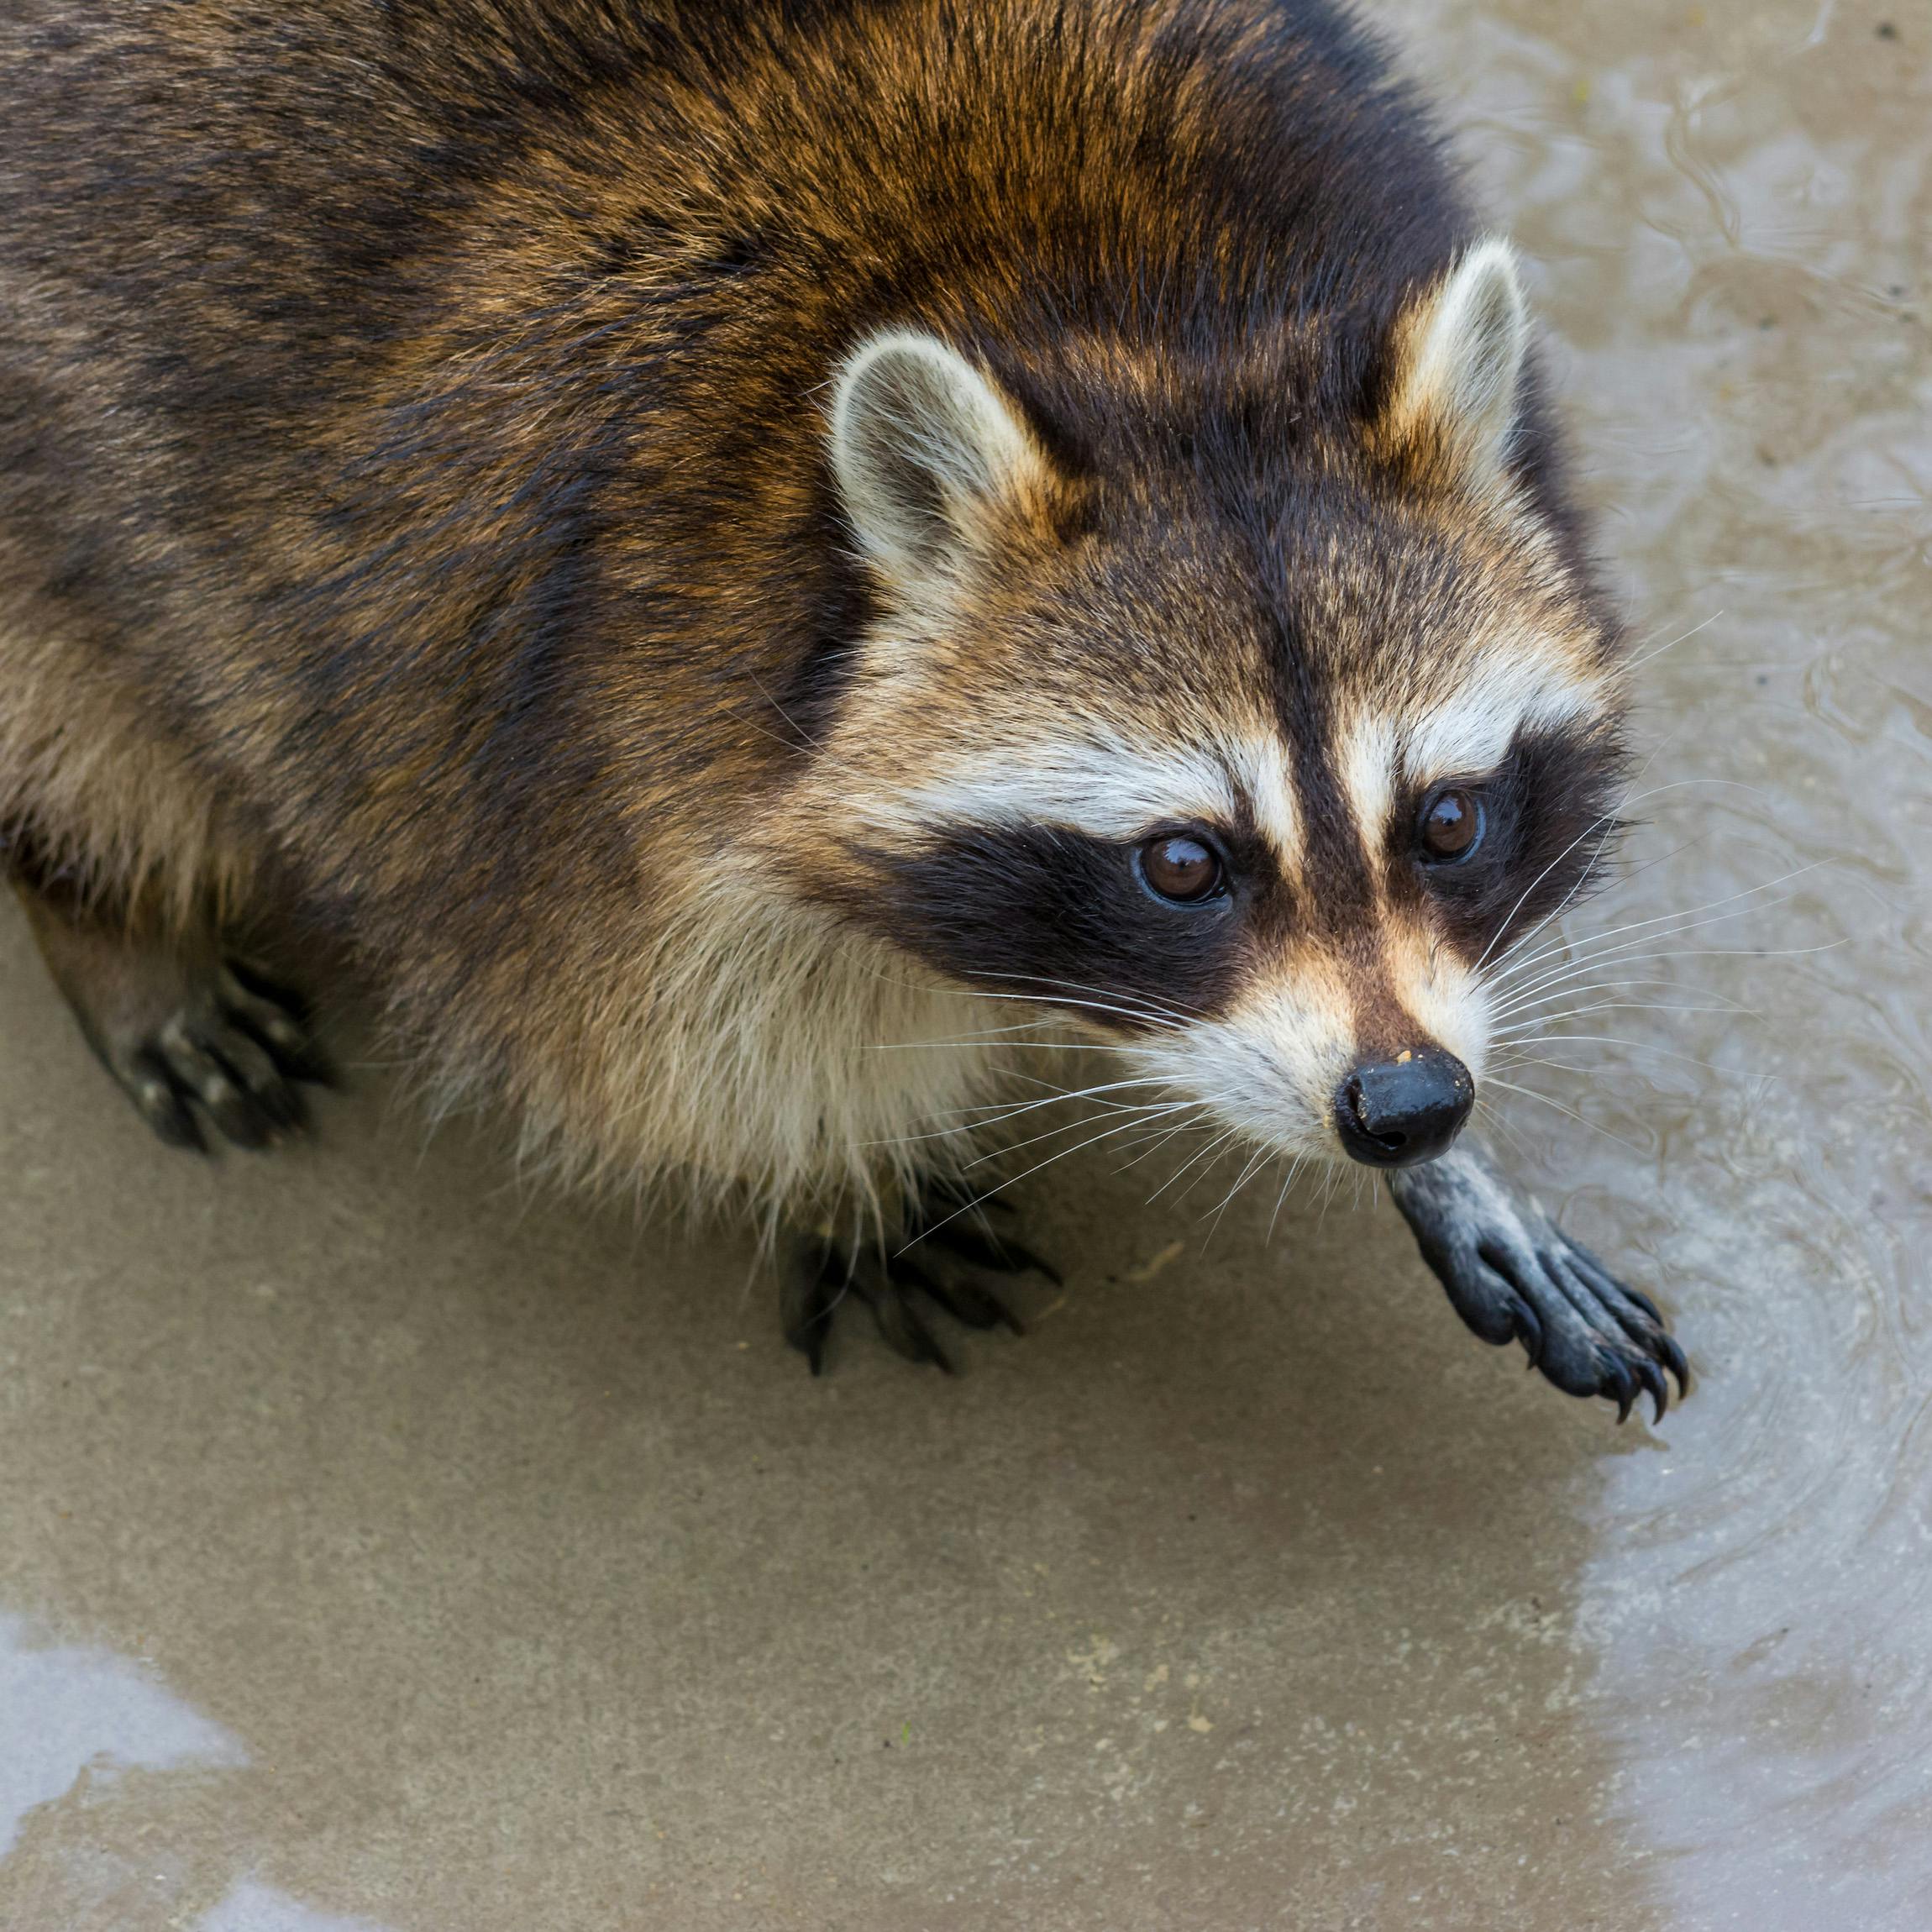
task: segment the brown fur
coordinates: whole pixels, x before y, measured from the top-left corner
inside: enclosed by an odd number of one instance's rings
[[[1614,638],[1574,539],[1532,381],[1522,397],[1505,505],[1447,484],[1395,421],[1406,323],[1473,232],[1419,113],[1330,8],[1258,0],[750,0],[738,8],[598,0],[317,0],[274,21],[236,0],[34,0],[0,25],[0,823],[84,874],[95,900],[192,918],[271,886],[281,915],[344,946],[444,1096],[508,1096],[562,1158],[627,1175],[677,1168],[782,1202],[918,1168],[907,1121],[961,1121],[995,1090],[983,1058],[942,1044],[1009,1019],[997,978],[960,971],[907,926],[880,801],[972,744],[1025,746],[1043,716],[1089,716],[1178,743],[1203,713],[1299,749],[1366,702],[1406,712],[1457,686],[1473,652],[1512,628],[1588,676],[1608,675]],[[923,627],[855,558],[825,460],[827,386],[855,343],[889,325],[932,331],[984,367],[1038,437],[1042,480],[994,532],[962,605]],[[1361,924],[1320,810],[1310,848],[1284,865],[1278,919],[1347,958]],[[895,680],[885,636],[916,635],[916,674]],[[1372,957],[1349,997],[1388,1007]]]

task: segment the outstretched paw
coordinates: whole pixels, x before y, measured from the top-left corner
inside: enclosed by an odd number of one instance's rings
[[[935,1312],[970,1329],[1003,1327],[1019,1336],[1024,1326],[984,1274],[1042,1273],[1058,1285],[1058,1272],[1017,1242],[995,1234],[978,1213],[978,1203],[963,1211],[936,1194],[895,1252],[848,1251],[823,1238],[801,1243],[787,1269],[781,1291],[781,1318],[786,1341],[806,1355],[814,1374],[822,1373],[834,1320],[840,1308],[853,1302],[869,1309],[882,1339],[905,1359],[954,1373],[954,1365],[932,1331]]]
[[[1680,1396],[1688,1389],[1688,1362],[1654,1304],[1614,1278],[1590,1252],[1558,1230],[1536,1206],[1518,1197],[1473,1149],[1462,1145],[1431,1162],[1391,1174],[1391,1191],[1457,1311],[1473,1333],[1495,1345],[1521,1340],[1534,1367],[1559,1388],[1578,1396],[1603,1395],[1617,1403],[1622,1421],[1641,1394],[1648,1393],[1660,1420],[1670,1400],[1666,1371],[1676,1379]]]

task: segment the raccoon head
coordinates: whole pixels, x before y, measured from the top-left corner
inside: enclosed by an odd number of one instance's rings
[[[1604,852],[1620,760],[1619,652],[1551,485],[1525,365],[1528,323],[1512,254],[1486,241],[1406,304],[1344,405],[1324,402],[1293,363],[1262,349],[1140,355],[1104,337],[1067,339],[1053,368],[1009,375],[931,333],[899,329],[861,342],[837,372],[827,430],[831,467],[878,611],[808,785],[812,891],[957,984],[1041,1003],[1126,1050],[1142,1074],[1274,1149],[1396,1166],[1441,1152],[1472,1110],[1497,1018],[1489,977],[1509,946],[1576,892]]]

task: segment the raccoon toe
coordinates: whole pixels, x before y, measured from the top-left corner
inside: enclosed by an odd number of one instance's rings
[[[1012,1205],[995,1195],[973,1195],[953,1184],[934,1183],[927,1189],[913,1221],[911,1254],[943,1251],[946,1257],[995,1273],[1016,1275],[1033,1272],[1058,1286],[1064,1285],[1060,1270],[1019,1241],[994,1228],[985,1210],[992,1209],[1010,1215]]]
[[[886,1264],[890,1279],[902,1290],[916,1290],[959,1325],[983,1331],[1001,1326],[1016,1335],[1025,1334],[1024,1324],[990,1284],[977,1278],[969,1270],[939,1263],[929,1267],[907,1256],[895,1257]]]
[[[781,1284],[781,1324],[787,1343],[806,1355],[812,1374],[822,1374],[836,1315],[848,1300],[869,1309],[881,1337],[903,1358],[916,1363],[930,1363],[951,1374],[953,1367],[911,1300],[917,1286],[904,1278],[896,1279],[874,1256],[852,1257],[832,1246],[816,1242],[806,1245],[794,1258]]]
[[[138,907],[84,906],[57,879],[50,884],[16,867],[10,876],[42,955],[92,1049],[155,1132],[170,1146],[207,1151],[208,1122],[229,1141],[248,1148],[265,1146],[304,1125],[306,1112],[297,1083],[327,1079],[328,1068],[313,1044],[302,1004],[241,962],[223,957],[218,933],[204,927],[179,932]]]
[[[298,994],[273,981],[240,960],[230,958],[219,968],[215,990],[219,1006],[231,1026],[240,1029],[260,1045],[285,1079],[331,1087],[338,1084],[334,1068],[315,1038],[307,1002]]]
[[[150,1049],[165,1067],[178,1092],[190,1098],[230,1142],[249,1149],[261,1149],[295,1123],[290,1105],[294,1098],[270,1063],[265,1068],[251,1062],[248,1050],[253,1043],[221,1026],[182,1013],[171,1018],[158,1033]],[[255,1062],[266,1060],[256,1047]]]
[[[922,1237],[924,1244],[942,1249],[978,1268],[1011,1276],[1035,1272],[1057,1286],[1063,1285],[1063,1278],[1055,1267],[1021,1243],[984,1228],[956,1221],[935,1226]]]
[[[91,1033],[100,1056],[150,1127],[168,1144],[204,1152],[208,1145],[202,1122],[210,1122],[226,1141],[244,1149],[262,1150],[307,1127],[308,1111],[299,1084],[328,1078],[327,1067],[312,1044],[293,1000],[271,995],[256,976],[223,964],[178,1008],[150,1028],[97,1026]]]
[[[207,1142],[192,1108],[162,1055],[144,1043],[125,1054],[110,1050],[101,1054],[109,1070],[153,1131],[166,1144],[188,1151],[206,1152]]]
[[[781,1284],[781,1324],[788,1343],[805,1355],[814,1375],[822,1373],[835,1315],[848,1301],[867,1308],[883,1341],[904,1359],[954,1374],[956,1366],[932,1329],[933,1316],[942,1315],[965,1327],[983,1331],[1003,1327],[1016,1336],[1024,1332],[1022,1323],[993,1288],[948,1255],[880,1257],[868,1252],[853,1258],[835,1247],[821,1242],[807,1243],[795,1255]]]
[[[1671,1399],[1667,1371],[1682,1394],[1688,1390],[1688,1362],[1652,1302],[1619,1282],[1593,1254],[1556,1228],[1538,1208],[1517,1198],[1473,1150],[1460,1147],[1438,1159],[1392,1176],[1392,1190],[1427,1260],[1467,1326],[1493,1345],[1522,1341],[1532,1367],[1566,1393],[1613,1399],[1623,1420],[1640,1396],[1647,1394],[1660,1420]]]
[[[871,1310],[879,1334],[901,1358],[916,1364],[930,1363],[948,1376],[956,1373],[954,1365],[932,1331],[919,1306],[919,1289],[886,1269],[875,1273],[863,1269],[854,1279],[855,1293]]]
[[[780,1319],[786,1343],[806,1355],[811,1374],[822,1374],[834,1315],[847,1291],[851,1268],[837,1249],[821,1242],[803,1243],[790,1259],[780,1281]]]

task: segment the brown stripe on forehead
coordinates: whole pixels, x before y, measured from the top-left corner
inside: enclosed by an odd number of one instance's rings
[[[1269,663],[1284,741],[1288,747],[1299,819],[1300,861],[1295,907],[1302,930],[1336,942],[1371,940],[1378,895],[1376,878],[1345,785],[1335,763],[1333,706],[1331,695],[1286,617],[1278,616]]]
[[[1318,940],[1343,969],[1357,1055],[1362,1059],[1389,1058],[1430,1042],[1430,1029],[1404,1005],[1386,949],[1389,911],[1385,823],[1362,824],[1355,791],[1338,762],[1343,753],[1332,689],[1284,620],[1279,622],[1272,664],[1284,742],[1292,748],[1292,772],[1300,816],[1301,866],[1294,895],[1299,932]]]

